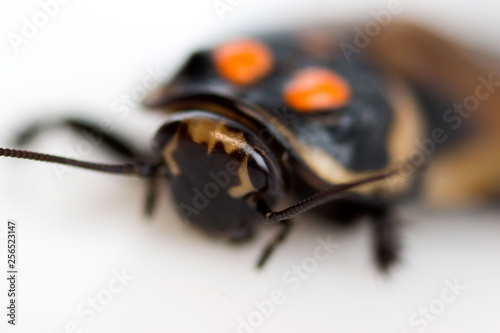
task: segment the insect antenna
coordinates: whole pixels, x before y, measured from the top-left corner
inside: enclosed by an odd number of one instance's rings
[[[149,177],[163,175],[167,175],[166,168],[160,163],[152,164],[138,162],[136,163],[114,164],[107,164],[84,161],[58,156],[23,150],[4,148],[0,148],[0,156],[46,162],[72,166],[81,168],[113,174],[128,175],[133,175],[141,177]]]
[[[287,220],[295,216],[306,212],[314,208],[339,199],[343,197],[348,190],[372,183],[387,179],[399,173],[399,169],[394,170],[361,179],[357,181],[337,185],[329,189],[306,198],[291,206],[280,211],[272,212],[265,202],[261,200],[257,202],[257,210],[265,217],[267,221],[274,224],[284,220]]]

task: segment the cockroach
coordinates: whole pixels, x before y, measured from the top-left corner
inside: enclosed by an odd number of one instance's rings
[[[385,271],[397,260],[400,247],[398,220],[393,213],[393,207],[404,198],[417,196],[434,205],[450,205],[491,199],[498,193],[500,177],[500,155],[498,149],[500,118],[500,97],[493,67],[479,55],[435,33],[409,23],[395,22],[387,26],[362,49],[353,46],[354,35],[352,29],[326,27],[225,41],[213,49],[194,52],[174,77],[144,99],[145,108],[170,114],[152,139],[154,155],[146,157],[130,148],[127,142],[113,135],[102,133],[103,142],[129,159],[122,164],[102,164],[16,149],[0,148],[1,156],[57,163],[114,174],[134,175],[146,179],[148,186],[146,213],[152,213],[158,183],[167,180],[180,215],[190,224],[208,233],[234,241],[250,240],[260,222],[276,225],[278,229],[274,239],[264,250],[258,262],[261,267],[276,246],[285,239],[292,226],[291,218],[313,209],[332,221],[349,224],[367,216],[373,225],[376,263]],[[62,119],[58,124],[91,131],[97,128],[91,120]],[[36,122],[21,133],[20,141],[26,142],[51,125]],[[274,208],[278,200],[292,193],[305,199],[280,211]],[[417,172],[424,164],[426,172]]]

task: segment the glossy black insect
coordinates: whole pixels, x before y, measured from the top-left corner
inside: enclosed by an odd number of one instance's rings
[[[128,164],[112,165],[80,161],[22,150],[0,148],[0,156],[14,157],[65,164],[110,173],[136,175],[148,179],[149,189],[146,211],[151,214],[155,200],[156,183],[166,177],[179,212],[191,224],[209,233],[235,241],[250,239],[257,224],[264,221],[278,225],[280,229],[274,241],[266,248],[259,261],[261,267],[276,245],[283,241],[291,226],[290,218],[317,207],[316,211],[337,222],[350,223],[364,216],[370,216],[374,227],[375,257],[380,268],[386,269],[399,257],[398,222],[392,213],[392,206],[402,198],[417,193],[437,204],[447,204],[492,196],[500,179],[500,161],[490,154],[497,154],[496,130],[488,130],[486,124],[500,124],[498,115],[490,111],[500,104],[495,90],[498,86],[487,71],[462,54],[462,48],[418,27],[402,23],[393,23],[364,50],[354,48],[352,30],[326,29],[305,30],[294,34],[277,34],[259,38],[232,40],[213,49],[194,53],[173,79],[145,99],[144,106],[172,114],[159,129],[153,139],[155,155],[145,158],[131,149],[119,138],[103,133],[104,143],[130,159]],[[479,89],[490,97],[466,125],[458,111],[449,112],[451,107]],[[272,209],[280,199],[292,192],[305,199],[290,207],[277,211]],[[92,122],[65,118],[60,123],[80,129],[93,130]],[[24,143],[48,125],[36,124],[27,128],[20,138]],[[434,161],[425,175],[416,178],[414,172],[430,158]]]

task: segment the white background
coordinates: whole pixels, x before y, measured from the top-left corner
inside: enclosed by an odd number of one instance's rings
[[[421,307],[438,306],[447,281],[457,280],[467,288],[427,325],[425,332],[497,332],[500,327],[500,225],[498,208],[436,213],[423,211],[416,205],[400,209],[405,222],[403,262],[387,277],[377,272],[372,261],[370,230],[366,222],[348,231],[337,229],[310,216],[303,217],[287,242],[277,251],[263,272],[255,271],[254,265],[260,251],[273,232],[264,228],[253,242],[237,247],[210,238],[183,224],[176,214],[166,191],[162,192],[157,212],[150,222],[141,215],[145,188],[139,179],[75,170],[59,179],[51,166],[5,159],[0,162],[0,227],[5,231],[7,217],[19,222],[20,261],[18,327],[6,326],[6,284],[2,274],[0,289],[0,330],[27,332],[63,332],[74,321],[81,332],[237,332],[239,318],[255,317],[255,303],[269,300],[272,290],[279,289],[286,299],[252,331],[258,332],[418,332],[422,326],[412,326],[409,320]],[[387,8],[387,1],[351,1],[327,0],[289,1],[245,0],[220,20],[211,1],[119,1],[73,0],[59,8],[57,14],[16,52],[7,38],[8,33],[21,33],[24,17],[31,19],[41,8],[37,1],[2,1],[0,17],[0,146],[8,146],[12,135],[29,120],[58,114],[81,112],[101,119],[109,118],[129,136],[145,144],[160,124],[162,116],[144,112],[137,104],[124,120],[113,112],[113,105],[122,95],[140,87],[150,68],[160,66],[170,74],[192,50],[225,36],[322,21],[330,23],[346,22],[353,18],[370,19],[370,10]],[[400,17],[412,17],[475,44],[500,51],[498,38],[500,2],[494,0],[458,1],[403,1],[404,12]],[[282,275],[314,254],[318,238],[329,235],[341,245],[294,291]],[[135,278],[88,322],[76,312],[88,299],[106,292],[114,271],[125,270]],[[62,131],[56,131],[43,136],[29,148],[40,151],[65,154],[82,140]],[[88,158],[109,161],[109,157],[96,149]],[[2,240],[0,267],[5,272],[5,244]]]

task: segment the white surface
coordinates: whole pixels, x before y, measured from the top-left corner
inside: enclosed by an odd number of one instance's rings
[[[499,278],[500,232],[499,209],[441,214],[421,213],[418,208],[406,207],[401,212],[407,222],[404,231],[404,262],[388,277],[381,276],[374,267],[371,256],[371,240],[368,226],[364,224],[346,232],[305,216],[287,242],[275,254],[264,271],[256,272],[253,265],[262,247],[273,233],[263,231],[256,240],[238,248],[210,238],[184,225],[175,213],[168,194],[162,193],[157,214],[149,223],[141,215],[145,187],[139,180],[76,170],[66,174],[60,182],[51,166],[3,159],[0,164],[0,228],[4,232],[7,217],[19,222],[20,265],[18,327],[7,327],[5,314],[6,288],[4,277],[0,281],[0,330],[11,332],[65,332],[65,327],[74,321],[82,332],[237,332],[239,319],[255,315],[255,302],[269,300],[274,289],[284,292],[284,299],[254,332],[419,332],[420,325],[412,326],[408,320],[420,307],[440,305],[438,298],[450,296],[444,281],[456,279],[467,288],[428,324],[426,332],[497,332],[500,327]],[[316,21],[317,17],[334,22],[354,17],[369,17],[370,10],[386,8],[387,1],[286,1],[244,0],[221,21],[212,7],[212,1],[70,1],[16,54],[5,35],[10,32],[19,33],[23,17],[31,17],[41,9],[37,1],[3,1],[0,13],[1,40],[0,55],[0,146],[8,145],[10,134],[30,119],[77,109],[101,118],[111,118],[116,125],[144,142],[153,134],[161,118],[134,108],[125,120],[113,112],[113,102],[140,85],[149,68],[160,66],[171,73],[192,49],[224,36],[255,30]],[[404,2],[403,17],[412,16],[456,34],[457,38],[473,39],[491,48],[498,47],[498,1],[415,1]],[[300,265],[314,254],[318,238],[330,235],[341,245],[294,291],[283,277],[293,265]],[[76,312],[88,299],[102,293],[113,280],[113,271],[123,269],[136,277],[88,322]],[[30,148],[45,152],[64,153],[81,142],[64,132],[55,132],[44,136]],[[1,243],[0,270],[5,273],[5,243]],[[89,158],[105,160],[106,156],[96,151]]]

